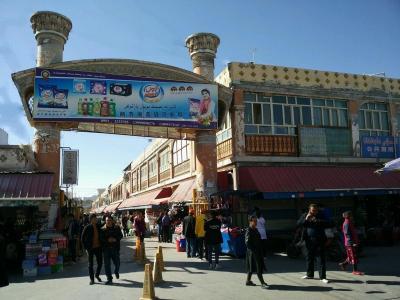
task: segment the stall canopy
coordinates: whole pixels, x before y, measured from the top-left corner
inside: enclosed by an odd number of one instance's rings
[[[105,208],[103,211],[105,213],[113,213],[117,210],[119,206],[122,202],[122,201],[123,200],[114,202],[107,206]]]
[[[125,200],[119,205],[118,210],[125,210],[134,209],[149,208],[153,206],[159,205],[163,202],[167,202],[172,193],[172,189],[169,187],[166,187],[157,189],[141,194],[133,196]]]
[[[0,174],[0,206],[38,206],[42,201],[51,200],[52,186],[54,177],[53,173],[30,173],[26,172],[22,173],[15,173],[5,172]]]
[[[191,202],[193,197],[193,190],[196,186],[195,179],[191,179],[184,181],[180,182],[178,186],[170,197],[169,202]]]
[[[264,199],[294,198],[347,196],[354,195],[371,195],[400,193],[400,173],[391,173],[379,175],[374,173],[375,168],[371,167],[321,167],[307,166],[275,167],[266,166],[264,167],[243,167],[239,168],[240,189],[249,190],[256,190],[263,193]]]
[[[100,207],[95,209],[95,213],[98,214],[103,213],[105,208],[106,208],[106,205],[104,205]]]

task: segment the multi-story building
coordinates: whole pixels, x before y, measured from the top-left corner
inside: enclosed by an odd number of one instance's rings
[[[4,129],[0,128],[0,145],[8,145],[8,134]]]
[[[225,122],[217,134],[218,184],[219,192],[212,197],[213,206],[230,208],[234,223],[241,225],[245,224],[248,212],[258,205],[267,217],[270,231],[291,231],[300,212],[311,202],[319,202],[330,208],[334,216],[338,216],[340,211],[362,204],[367,212],[371,223],[375,222],[379,205],[388,203],[400,190],[400,177],[395,174],[375,175],[374,171],[387,161],[397,156],[399,145],[397,138],[400,113],[400,80],[385,77],[332,72],[246,63],[231,63],[216,77],[215,81],[230,88],[234,91],[232,104]],[[156,140],[146,150],[144,154],[139,157],[124,170],[124,179],[111,187],[111,195],[115,194],[115,201],[123,200],[117,209],[122,210],[152,207],[164,202],[191,201],[193,196],[196,145],[193,141],[181,140]]]

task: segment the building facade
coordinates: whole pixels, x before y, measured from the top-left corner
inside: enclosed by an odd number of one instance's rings
[[[218,176],[218,191],[209,199],[216,208],[229,208],[234,225],[244,226],[248,214],[256,206],[260,208],[268,220],[269,231],[277,233],[291,231],[299,214],[309,203],[318,202],[329,208],[333,217],[339,217],[341,211],[361,205],[372,225],[381,208],[396,197],[400,188],[400,178],[394,174],[379,176],[373,173],[383,163],[398,156],[399,148],[398,138],[400,110],[400,80],[383,77],[243,63],[231,63],[216,77],[215,81],[233,90],[232,104],[225,120],[216,136]],[[115,209],[123,210],[149,207],[161,203],[156,199],[192,202],[193,191],[176,195],[177,187],[195,178],[196,160],[196,143],[192,141],[160,139],[153,142],[146,151],[125,169],[123,180],[111,187],[111,195],[115,194],[114,201],[122,201]]]

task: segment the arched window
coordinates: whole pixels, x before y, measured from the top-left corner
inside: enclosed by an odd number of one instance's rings
[[[188,149],[189,142],[186,140],[175,140],[173,146],[173,162],[174,166],[178,165],[188,160],[189,160],[189,156]]]
[[[388,108],[387,104],[383,103],[375,102],[370,103],[366,103],[361,106],[359,112],[359,122],[360,136],[386,136],[390,134],[389,127],[389,123]]]

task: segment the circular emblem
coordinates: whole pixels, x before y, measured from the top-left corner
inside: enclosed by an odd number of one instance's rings
[[[150,103],[159,102],[162,98],[164,94],[164,92],[161,86],[157,84],[153,83],[151,84],[147,84],[143,86],[142,87],[140,91],[140,96],[143,101]]]
[[[50,72],[47,70],[43,70],[41,73],[42,78],[47,79],[50,77]]]

